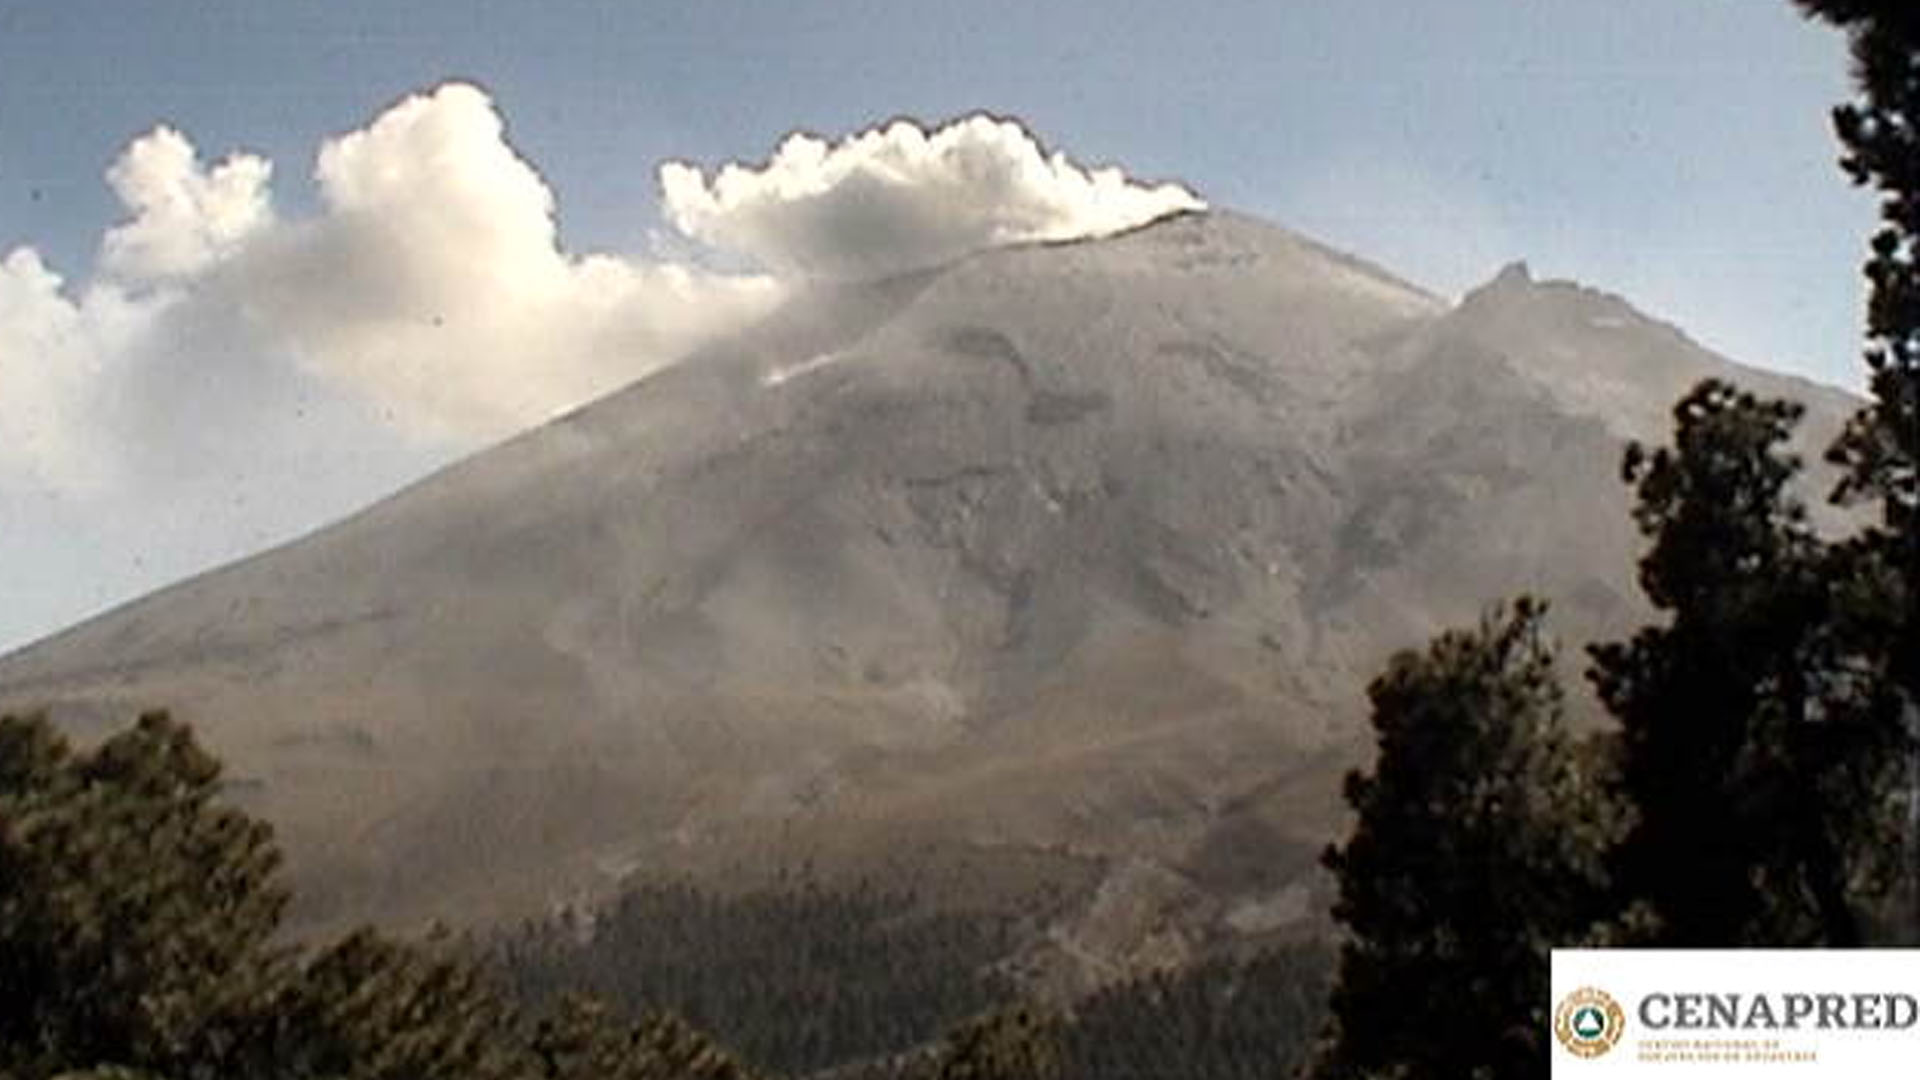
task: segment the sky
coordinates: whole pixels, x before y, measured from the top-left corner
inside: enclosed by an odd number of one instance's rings
[[[301,534],[461,456],[651,371],[768,307],[807,277],[874,275],[1010,240],[1092,234],[1200,203],[1254,213],[1371,259],[1439,293],[1457,296],[1512,260],[1619,293],[1735,359],[1857,389],[1862,251],[1873,205],[1838,173],[1827,111],[1848,94],[1844,42],[1776,0],[1261,0],[1182,3],[869,0],[676,3],[298,0],[0,0],[0,651],[187,574]]]

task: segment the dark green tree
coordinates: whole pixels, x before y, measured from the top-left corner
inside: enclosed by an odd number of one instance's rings
[[[1585,762],[1564,731],[1562,695],[1542,632],[1543,604],[1525,599],[1487,615],[1476,630],[1444,633],[1422,653],[1402,652],[1369,687],[1379,751],[1372,773],[1350,773],[1345,792],[1358,817],[1348,842],[1329,849],[1323,861],[1337,875],[1340,892],[1333,914],[1348,928],[1333,992],[1328,1036],[1309,1074],[1322,1080],[1368,1077],[1535,1077],[1546,1071],[1548,953],[1553,947],[1579,944],[1604,910],[1603,854],[1617,827]]]
[[[1835,129],[1846,150],[1841,164],[1857,184],[1873,188],[1881,197],[1882,226],[1872,238],[1865,272],[1871,285],[1867,329],[1872,402],[1855,417],[1830,456],[1848,469],[1843,495],[1880,500],[1885,533],[1906,542],[1906,559],[1915,559],[1916,514],[1920,514],[1920,481],[1915,472],[1920,458],[1920,11],[1905,0],[1795,0],[1803,10],[1848,32],[1859,98],[1834,110]],[[1909,659],[1903,669],[1910,675],[1920,660]]]
[[[1056,1019],[1034,1007],[1022,1006],[993,1013],[962,1024],[947,1035],[931,1075],[937,1080],[1059,1080],[1062,1075],[1061,1033]]]
[[[1878,502],[1879,522],[1843,548],[1852,599],[1838,628],[1864,680],[1898,711],[1910,736],[1920,736],[1920,10],[1907,0],[1795,0],[1804,12],[1841,28],[1848,34],[1858,97],[1834,110],[1835,129],[1846,150],[1841,163],[1854,182],[1879,194],[1882,225],[1872,238],[1865,272],[1871,286],[1867,326],[1871,403],[1857,414],[1827,456],[1845,470],[1837,500]],[[1920,866],[1908,866],[1909,905],[1904,936],[1920,942]],[[1907,822],[1910,859],[1920,851],[1920,820]]]
[[[1247,958],[1213,957],[1179,969],[1144,973],[1107,986],[1074,1003],[1072,1022],[1065,1035],[1066,1076],[1072,1080],[1268,1080],[1295,1075],[1314,1050],[1324,1024],[1333,964],[1333,948],[1317,940],[1269,949]]]
[[[953,1025],[1007,1000],[1014,987],[994,964],[1016,947],[1012,920],[996,912],[938,910],[910,889],[868,881],[829,885],[803,873],[750,889],[720,893],[683,880],[638,882],[593,914],[589,933],[567,918],[532,924],[502,940],[494,950],[494,968],[522,1001],[536,1006],[572,990],[593,993],[631,1017],[668,1012],[720,1037],[728,1047],[762,1068],[801,1075],[852,1061],[880,1059],[930,1044]]]
[[[220,768],[183,726],[156,712],[88,752],[75,753],[43,718],[0,718],[0,1072],[32,1077],[108,1063],[167,1071],[219,1053],[227,1022],[273,973],[276,957],[268,944],[287,898],[274,876],[280,860],[267,827],[217,803]]]
[[[752,1073],[704,1036],[671,1014],[654,1014],[637,1023],[624,1022],[608,1004],[590,997],[570,994],[561,998],[535,1028],[531,1044],[545,1080],[749,1080]]]
[[[156,712],[89,751],[76,752],[45,719],[0,717],[0,1078],[32,1080],[71,1076],[181,1080],[619,1080],[727,1080],[748,1075],[728,1056],[676,1018],[657,1017],[629,1027],[577,1004],[535,1026],[448,940],[401,943],[364,929],[314,951],[273,945],[286,896],[276,877],[280,859],[267,826],[219,802],[220,767],[185,727]]]
[[[1899,778],[1900,733],[1839,629],[1854,601],[1846,549],[1822,543],[1789,486],[1801,464],[1785,448],[1801,409],[1708,380],[1675,406],[1675,445],[1670,449],[1629,448],[1623,472],[1637,490],[1636,521],[1653,542],[1639,569],[1642,589],[1668,622],[1594,650],[1593,680],[1603,701],[1620,721],[1620,791],[1638,817],[1615,857],[1622,901],[1640,904],[1650,917],[1650,940],[1676,946],[1860,944],[1862,901],[1888,881],[1893,782]]]
[[[262,1022],[246,1045],[245,1070],[254,1075],[375,1080],[508,1080],[533,1074],[533,1058],[516,1034],[517,1015],[475,967],[435,946],[403,944],[362,929],[317,952],[268,999],[256,1006]]]

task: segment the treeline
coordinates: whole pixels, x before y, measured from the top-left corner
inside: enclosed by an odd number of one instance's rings
[[[915,892],[864,881],[835,889],[804,874],[737,894],[712,892],[687,883],[640,883],[597,912],[526,925],[488,950],[492,965],[519,998],[537,1005],[573,991],[590,991],[636,1015],[666,1009],[709,1031],[757,1065],[788,1073],[804,1073],[851,1061],[888,1056],[927,1045],[952,1026],[1013,1000],[1015,987],[996,965],[1014,951],[1018,929],[1011,913],[932,911]]]
[[[1307,942],[1263,951],[1250,958],[1215,957],[1181,970],[1145,974],[1103,989],[1074,1005],[1061,1033],[1063,1080],[1267,1080],[1290,1076],[1307,1059],[1323,1028],[1334,953],[1323,943]]]
[[[686,883],[638,885],[598,911],[526,925],[488,949],[489,963],[520,999],[533,1005],[585,989],[629,1016],[663,1012],[684,1017],[753,1063],[782,1073],[852,1080],[904,1080],[939,1075],[941,1037],[1042,1061],[1057,1080],[1251,1080],[1286,1075],[1305,1059],[1323,1024],[1333,951],[1318,943],[1297,944],[1244,958],[1215,957],[1181,970],[1146,973],[1101,989],[1083,1000],[1046,1010],[1019,1004],[1019,988],[998,966],[1032,936],[1008,913],[930,911],[916,893],[866,881],[835,888],[801,874],[745,893],[721,894]]]
[[[529,925],[487,947],[445,935],[407,942],[362,929],[331,942],[291,946],[278,937],[288,896],[269,827],[220,801],[220,767],[184,726],[157,712],[89,750],[76,750],[43,718],[0,717],[0,1079],[37,1080],[84,1076],[133,1080],[735,1080],[775,1074],[873,1080],[1238,1080],[1290,1072],[1319,1030],[1330,953],[1312,944],[1141,977],[1110,987],[1067,1009],[1019,1004],[1016,986],[996,968],[1021,942],[1012,916],[936,911],[911,893],[869,883],[838,890],[804,879],[726,896],[682,884],[638,886],[591,916]]]

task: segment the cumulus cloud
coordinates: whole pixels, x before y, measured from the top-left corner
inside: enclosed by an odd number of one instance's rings
[[[325,212],[315,220],[277,233],[236,259],[223,289],[260,325],[317,369],[360,388],[413,424],[440,434],[507,433],[616,388],[766,310],[780,290],[766,277],[726,276],[668,262],[603,255],[572,257],[557,246],[553,193],[507,142],[500,114],[477,88],[457,83],[397,104],[368,127],[328,143],[320,152],[315,177]]]
[[[1085,169],[1060,152],[1046,153],[1035,138],[1015,122],[977,114],[930,132],[906,120],[865,131],[833,144],[807,134],[790,135],[762,167],[729,164],[710,177],[687,163],[668,163],[659,172],[666,214],[675,227],[694,239],[748,256],[779,273],[840,277],[870,276],[935,264],[975,250],[1023,241],[1064,239],[1111,233],[1204,204],[1192,193],[1174,183],[1149,186],[1135,182],[1117,168]]]
[[[0,260],[0,434],[0,490],[11,486],[90,491],[104,482],[105,461],[87,411],[111,359],[122,353],[145,319],[145,313],[112,289],[95,290],[79,301],[64,295],[61,278],[45,266],[35,251],[22,248]]]
[[[128,221],[105,234],[101,255],[102,270],[106,276],[135,284],[175,280],[196,274],[234,253],[248,237],[272,222],[267,190],[272,168],[267,161],[254,155],[234,154],[209,170],[202,166],[191,143],[181,133],[163,126],[132,143],[108,171],[107,180],[131,216]]]
[[[25,249],[12,252],[0,265],[0,428],[7,436],[0,440],[0,462],[45,484],[48,467],[73,456],[63,445],[74,422],[69,401],[72,384],[85,374],[80,368],[88,353],[76,335],[78,319],[73,305],[60,295],[60,279],[46,268],[35,253]]]
[[[758,263],[759,272],[723,273],[661,255],[572,254],[559,245],[554,192],[511,144],[496,105],[476,86],[454,83],[402,99],[363,127],[322,144],[312,173],[319,211],[294,221],[275,213],[272,162],[245,152],[207,163],[183,133],[164,126],[131,142],[106,174],[126,217],[104,233],[92,282],[67,286],[28,248],[0,263],[0,486],[79,487],[108,473],[114,457],[157,462],[188,443],[206,468],[218,455],[205,431],[270,429],[272,408],[301,407],[322,389],[362,402],[368,415],[407,435],[461,450],[534,424],[631,381],[768,311],[796,277],[876,275],[934,263],[991,245],[1108,233],[1202,203],[1183,187],[1139,184],[1114,168],[1089,169],[1045,148],[1017,123],[976,115],[930,131],[903,120],[831,143],[805,134],[787,138],[763,166],[727,165],[711,176],[679,162],[660,169],[663,216],[688,239],[731,264]]]
[[[767,309],[780,291],[766,276],[723,275],[664,260],[564,253],[556,240],[553,193],[506,141],[503,121],[486,95],[471,85],[452,84],[400,101],[369,124],[321,146],[313,176],[323,209],[308,221],[283,222],[274,214],[269,193],[270,162],[242,153],[207,166],[183,134],[164,127],[131,143],[107,174],[128,215],[102,238],[97,279],[76,302],[28,248],[8,256],[0,321],[0,391],[13,444],[32,420],[32,454],[44,478],[62,452],[62,424],[87,424],[83,372],[143,383],[135,363],[180,368],[172,358],[188,348],[179,328],[192,326],[194,351],[230,349],[243,340],[262,367],[293,365],[363,396],[378,412],[409,433],[462,447],[510,433],[617,388]],[[229,367],[205,391],[230,397],[262,380]],[[124,400],[126,384],[90,394]]]

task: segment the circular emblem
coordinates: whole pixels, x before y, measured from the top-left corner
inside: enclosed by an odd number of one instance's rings
[[[1576,990],[1561,1000],[1555,1011],[1553,1027],[1556,1038],[1571,1053],[1582,1058],[1594,1058],[1605,1054],[1617,1044],[1625,1031],[1625,1014],[1618,1003],[1603,991],[1590,987]]]

